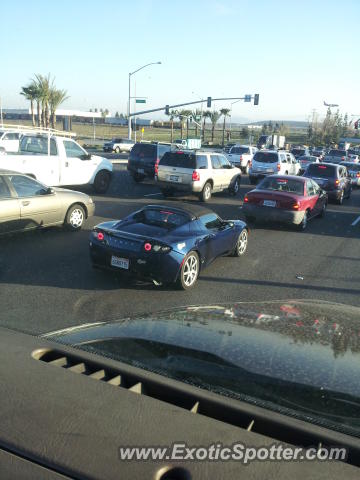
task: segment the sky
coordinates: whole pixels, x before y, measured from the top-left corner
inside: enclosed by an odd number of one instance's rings
[[[39,0],[2,2],[0,92],[3,108],[24,108],[29,105],[19,92],[36,73],[53,75],[57,88],[66,89],[70,98],[63,104],[64,108],[82,109],[107,108],[112,112],[127,113],[128,74],[147,63],[161,61],[161,65],[151,65],[132,76],[132,95],[146,97],[146,110],[208,97],[241,97],[247,94],[260,93],[260,104],[256,106],[242,101],[232,105],[232,121],[270,119],[307,120],[314,108],[321,117],[326,111],[322,101],[339,104],[341,113],[360,114],[359,80],[360,76],[359,48],[360,0],[255,0],[97,0],[64,0],[57,2]],[[229,101],[219,101],[211,106],[217,110],[231,107]],[[166,118],[162,112],[144,118]]]

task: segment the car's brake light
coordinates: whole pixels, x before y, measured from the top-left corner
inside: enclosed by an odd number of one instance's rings
[[[360,178],[360,171],[356,173],[356,177]]]
[[[248,203],[249,201],[249,200],[248,196],[245,196],[244,199],[244,203]]]
[[[292,208],[295,210],[299,210],[300,206],[300,204],[301,203],[297,202],[293,204]]]
[[[156,160],[154,170],[155,170],[155,174],[158,174],[158,167],[160,160],[160,158],[156,158],[158,159]]]
[[[280,171],[281,167],[280,163],[278,163],[277,166],[277,170]]]
[[[345,160],[345,156],[343,156],[342,155],[341,160]]]
[[[335,183],[336,186],[340,184],[340,180],[338,178],[337,180],[336,178]]]
[[[102,232],[98,232],[97,234],[97,238],[99,241],[103,241],[104,239],[104,234]]]
[[[149,243],[145,243],[144,246],[145,251],[147,251],[147,252],[151,251],[152,247],[153,246]]]
[[[192,174],[192,181],[199,181],[200,179],[200,173],[195,170],[194,170]]]

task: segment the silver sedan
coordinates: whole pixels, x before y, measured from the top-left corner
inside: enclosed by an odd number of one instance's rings
[[[80,230],[86,218],[94,214],[95,206],[91,197],[83,193],[59,188],[50,188],[30,177],[19,173],[0,169],[0,235],[13,232],[58,225],[63,225],[68,229],[73,231]]]

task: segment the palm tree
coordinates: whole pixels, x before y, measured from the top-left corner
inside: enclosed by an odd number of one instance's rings
[[[173,135],[174,119],[177,118],[177,115],[175,111],[173,110],[171,110],[168,115],[171,125],[171,137],[170,141],[172,144],[173,140]]]
[[[192,116],[192,111],[190,110],[182,110],[181,112],[184,117],[186,117],[186,136],[188,140],[189,134],[189,117]]]
[[[51,82],[51,78],[49,73],[47,76],[45,76],[36,73],[34,81],[37,85],[39,90],[39,98],[41,102],[42,112],[42,120],[39,124],[48,129],[50,122],[49,98],[51,88],[53,88],[53,82]]]
[[[210,118],[211,112],[208,110],[204,111],[203,111],[202,115],[203,119],[202,138],[203,143],[205,140],[205,135],[206,119],[209,118]]]
[[[197,109],[192,111],[192,115],[195,121],[196,121],[196,117],[200,117],[201,119],[202,111],[203,110]],[[197,137],[198,131],[198,125],[199,124],[195,123],[195,137]]]
[[[177,113],[177,118],[178,118],[180,122],[181,136],[181,140],[183,137],[183,118],[186,112],[186,110],[182,110]]]
[[[212,124],[211,139],[212,143],[214,142],[215,128],[216,124],[220,118],[221,117],[221,113],[217,111],[214,111],[210,113],[210,120]]]
[[[28,100],[30,101],[31,108],[32,124],[34,127],[35,125],[35,120],[34,105],[34,101],[36,101],[38,90],[36,84],[32,82],[26,86],[22,86],[22,91],[19,93],[22,95]]]
[[[64,102],[68,98],[66,90],[59,90],[52,86],[50,90],[49,98],[49,102],[51,118],[51,125],[54,130],[56,127],[56,110],[60,104]]]
[[[223,123],[222,140],[222,145],[224,148],[225,136],[226,118],[228,115],[229,117],[230,109],[226,108],[224,108],[220,110],[220,113],[223,117]]]

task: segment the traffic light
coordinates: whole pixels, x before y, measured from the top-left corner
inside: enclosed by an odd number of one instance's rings
[[[212,98],[211,97],[207,97],[207,108],[211,108],[211,104]]]
[[[168,115],[169,115],[169,105],[166,105],[165,108],[165,114]]]
[[[254,97],[254,105],[258,105],[259,103],[259,94],[255,94]]]
[[[360,119],[358,119],[358,120],[354,122],[354,129],[357,130],[358,130],[359,126],[359,121]]]

